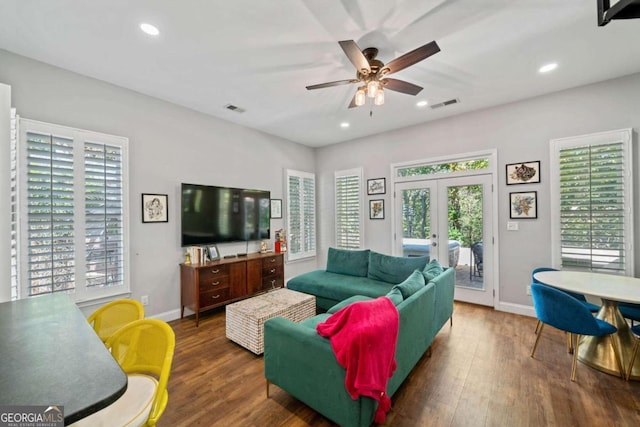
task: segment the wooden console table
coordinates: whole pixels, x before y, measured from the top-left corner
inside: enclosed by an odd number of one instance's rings
[[[195,312],[197,327],[199,323],[200,312],[225,305],[269,290],[284,287],[284,258],[282,253],[254,253],[246,256],[223,259],[216,261],[199,264],[180,264],[181,290],[181,318],[184,318],[184,308],[186,307]]]

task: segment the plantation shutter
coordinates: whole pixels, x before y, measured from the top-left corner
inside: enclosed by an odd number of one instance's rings
[[[335,246],[341,249],[360,249],[362,244],[362,199],[361,195],[362,175],[361,169],[356,169],[352,170],[335,172],[335,225],[336,229]]]
[[[124,233],[122,159],[122,151],[121,147],[91,142],[85,142],[84,146],[85,166],[85,230],[87,287],[95,287],[117,285],[123,285],[123,259],[124,255],[123,238]]]
[[[630,274],[633,270],[633,256],[631,252],[632,226],[632,210],[630,194],[630,145],[624,136],[613,135],[603,141],[578,144],[559,144],[557,152],[558,160],[558,189],[559,207],[560,267],[575,270],[601,271],[616,274]]]
[[[287,170],[287,195],[288,257],[289,260],[299,259],[316,256],[316,240],[315,191],[315,175],[310,173]]]
[[[75,261],[76,257],[74,242],[75,231],[74,222],[74,165],[73,138],[33,132],[26,133],[27,166],[27,231],[28,283],[27,291],[29,296],[52,292],[73,290],[75,286]]]
[[[12,265],[16,264],[17,291],[11,298],[20,298],[61,291],[71,293],[76,302],[112,297],[129,292],[127,235],[128,223],[127,152],[128,142],[127,138],[77,129],[20,118],[17,156],[17,216],[19,223],[16,232],[16,250],[12,252]]]

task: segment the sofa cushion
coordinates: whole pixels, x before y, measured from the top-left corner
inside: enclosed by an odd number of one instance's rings
[[[328,309],[327,312],[328,313],[332,314],[349,305],[355,302],[364,301],[369,301],[373,299],[373,298],[367,296],[359,295],[355,295],[351,297],[344,300]]]
[[[442,273],[443,273],[444,269],[436,259],[432,259],[425,267],[423,271],[424,278],[429,282]]]
[[[428,257],[398,257],[386,255],[371,251],[369,255],[369,263],[368,278],[394,284],[398,284],[402,282],[417,269],[421,270],[425,267]]]
[[[367,277],[370,250],[346,250],[333,248],[329,248],[326,271],[329,272],[359,277]]]
[[[404,299],[402,294],[400,290],[396,287],[395,287],[385,295],[394,303],[395,306],[398,306]]]
[[[362,295],[375,298],[385,294],[394,286],[390,283],[369,279],[365,277],[357,277],[333,273],[322,270],[317,270],[299,275],[291,279],[286,283],[289,289],[314,295],[321,298],[334,301],[328,308],[337,303],[355,295]]]
[[[317,324],[324,322],[327,318],[331,317],[329,313],[323,313],[312,317],[299,322],[299,324],[303,326],[311,329],[316,330]]]
[[[423,275],[420,270],[414,270],[414,272],[405,280],[401,283],[393,287],[401,292],[403,300],[408,298],[423,287],[424,287],[426,283]]]

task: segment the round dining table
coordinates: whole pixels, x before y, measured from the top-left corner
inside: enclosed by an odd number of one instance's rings
[[[627,370],[631,359],[635,338],[618,308],[618,302],[640,303],[640,278],[592,272],[560,271],[546,271],[535,273],[534,278],[540,282],[556,288],[586,295],[598,297],[602,300],[602,305],[596,317],[617,327],[617,332],[612,335],[620,350],[623,373]],[[580,341],[578,357],[580,361],[600,371],[619,376],[620,372],[611,341],[606,337],[583,336]],[[640,380],[640,358],[636,358],[631,374],[630,379]]]

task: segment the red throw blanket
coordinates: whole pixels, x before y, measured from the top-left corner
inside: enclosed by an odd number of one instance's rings
[[[399,326],[399,314],[393,302],[388,297],[380,297],[374,300],[354,302],[330,316],[325,322],[317,324],[317,332],[322,336],[330,338],[331,345],[339,364],[346,369],[345,385],[349,394],[354,400],[361,396],[368,396],[379,402],[374,421],[378,423],[384,422],[387,412],[391,406],[391,402],[385,391],[388,380],[396,369],[395,353]]]

